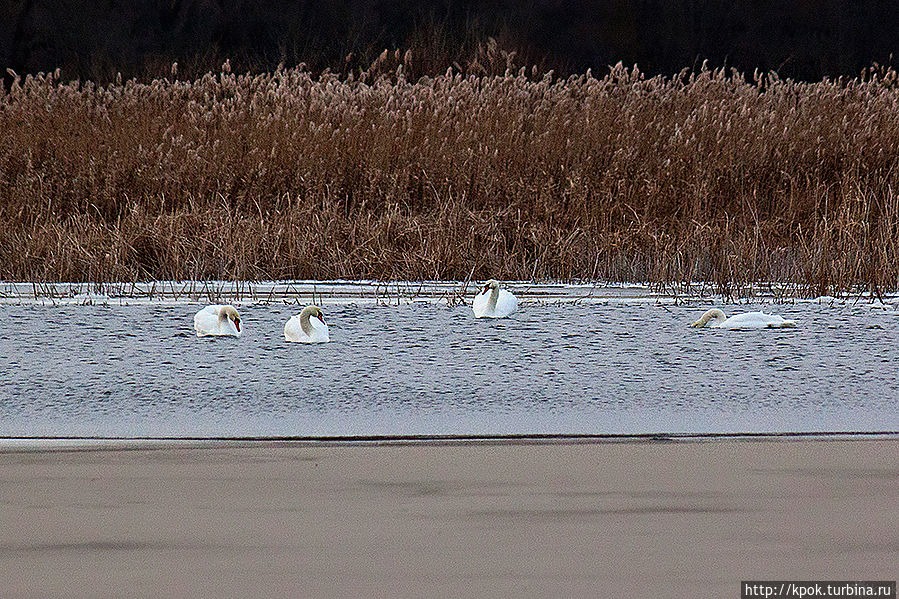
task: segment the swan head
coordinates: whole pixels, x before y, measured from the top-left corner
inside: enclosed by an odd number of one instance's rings
[[[482,293],[485,293],[489,291],[498,290],[500,286],[498,281],[493,279],[489,279],[491,280],[486,281],[482,289]]]
[[[694,322],[689,326],[694,327],[704,327],[710,322],[714,325],[718,325],[726,320],[726,315],[721,309],[714,308],[705,312],[700,319]]]
[[[307,319],[313,317],[318,318],[323,324],[325,321],[322,310],[319,307],[312,305],[305,307],[300,314],[300,319]]]
[[[219,318],[222,320],[231,320],[234,324],[237,331],[240,332],[241,329],[240,324],[241,320],[238,311],[232,306],[228,305],[222,307],[219,313]]]

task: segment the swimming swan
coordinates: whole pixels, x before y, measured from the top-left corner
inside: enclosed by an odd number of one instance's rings
[[[240,337],[242,333],[240,325],[241,321],[240,317],[236,309],[230,305],[211,305],[197,312],[194,318],[194,325],[198,337],[209,336],[229,336]]]
[[[505,290],[501,290],[497,281],[492,279],[486,282],[481,292],[474,298],[472,308],[476,318],[504,318],[516,311],[518,304],[517,298],[511,293]]]
[[[289,342],[314,343],[330,342],[328,327],[324,320],[322,311],[316,306],[311,305],[304,308],[301,313],[290,318],[285,325],[284,330],[285,339]]]
[[[774,328],[795,327],[796,323],[792,320],[787,320],[779,316],[766,314],[762,312],[750,312],[733,316],[728,319],[722,310],[715,308],[705,312],[701,318],[689,326],[694,327],[705,327],[727,329],[755,329]]]

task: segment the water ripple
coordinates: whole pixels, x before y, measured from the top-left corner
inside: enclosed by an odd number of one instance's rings
[[[195,305],[81,306],[8,306],[0,365],[0,435],[162,435],[167,436],[690,432],[899,429],[899,385],[894,366],[899,357],[895,314],[813,305],[784,306],[777,311],[800,322],[798,329],[775,331],[723,331],[690,329],[687,325],[703,310],[692,307],[604,306],[553,304],[523,307],[513,318],[500,321],[474,320],[468,308],[432,305],[326,307],[333,343],[315,346],[284,343],[283,325],[296,306],[252,305],[241,307],[245,333],[242,339],[196,338],[191,330]]]

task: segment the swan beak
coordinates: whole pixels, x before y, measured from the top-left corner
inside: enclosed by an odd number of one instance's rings
[[[236,328],[239,333],[241,329],[240,324],[240,320],[238,319],[233,321],[235,322],[234,323]]]
[[[695,321],[688,326],[693,327],[698,327],[699,325],[699,321]]]

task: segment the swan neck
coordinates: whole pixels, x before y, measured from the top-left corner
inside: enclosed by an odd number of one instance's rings
[[[310,314],[307,312],[301,314],[300,319],[300,325],[302,330],[306,335],[311,337],[313,330],[310,320]]]
[[[696,326],[702,327],[706,326],[710,322],[714,322],[713,327],[718,325],[726,320],[726,316],[723,311],[716,309],[711,309],[706,312],[698,322]]]
[[[490,295],[488,299],[488,309],[495,310],[499,294],[499,290],[498,287],[492,287],[491,290]]]

